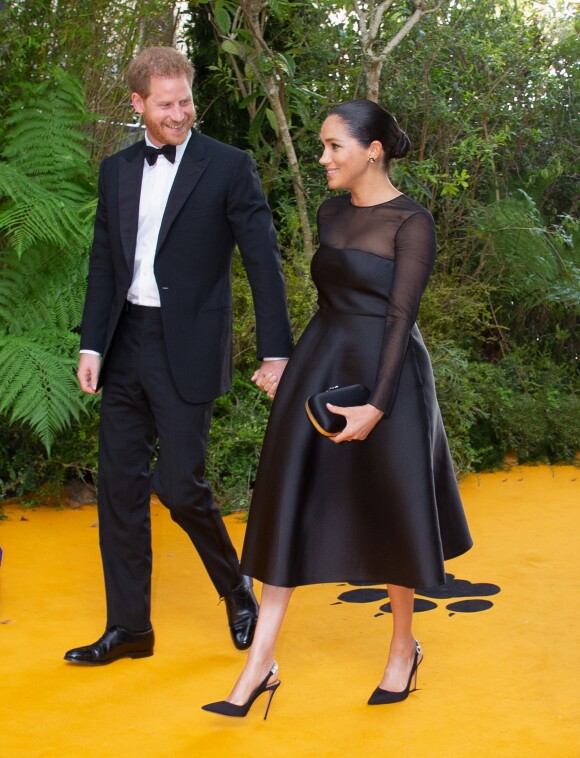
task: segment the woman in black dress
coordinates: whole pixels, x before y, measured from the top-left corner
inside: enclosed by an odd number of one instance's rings
[[[386,582],[392,607],[393,631],[386,669],[368,704],[394,703],[407,697],[423,655],[412,631],[414,587],[441,585],[445,582],[444,560],[464,553],[472,547],[436,397],[431,362],[414,319],[435,260],[436,244],[433,219],[427,210],[395,189],[388,176],[390,160],[406,156],[410,142],[393,117],[376,103],[358,99],[335,107],[321,126],[322,163],[330,189],[349,190],[324,202],[318,211],[319,248],[312,262],[312,275],[318,290],[319,308],[302,335],[278,385],[273,376],[259,381],[260,387],[275,398],[266,433],[250,511],[242,559],[242,572],[264,582],[255,638],[244,669],[228,699],[202,707],[229,716],[244,716],[258,695],[269,692],[268,705],[279,683],[273,649],[294,587],[321,582]],[[304,410],[305,399],[332,386],[363,384],[372,391],[367,405],[328,409],[346,418],[345,430],[331,439],[316,432]]]

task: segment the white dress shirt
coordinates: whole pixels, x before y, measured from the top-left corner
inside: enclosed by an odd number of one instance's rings
[[[160,307],[160,297],[154,274],[154,261],[161,224],[171,189],[182,157],[192,133],[190,133],[184,143],[176,146],[176,158],[173,164],[163,155],[159,155],[155,164],[150,166],[145,159],[143,172],[139,208],[138,226],[132,283],[128,292],[127,299],[134,304],[152,307]],[[153,146],[146,132],[145,139],[147,145]]]

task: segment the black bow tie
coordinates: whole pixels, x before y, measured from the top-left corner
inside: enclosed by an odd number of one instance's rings
[[[144,151],[145,158],[150,166],[155,164],[159,155],[163,154],[167,160],[174,164],[176,156],[176,146],[167,144],[160,148],[156,148],[145,144]]]

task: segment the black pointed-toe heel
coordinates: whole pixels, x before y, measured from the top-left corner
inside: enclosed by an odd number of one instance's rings
[[[376,705],[400,702],[406,699],[411,691],[416,691],[418,665],[422,662],[422,651],[419,642],[415,640],[416,649],[413,663],[406,688],[400,692],[393,692],[382,689],[378,686],[374,691],[368,701],[368,705]],[[414,679],[412,690],[411,683]]]
[[[201,706],[203,710],[221,715],[233,717],[245,717],[256,699],[265,692],[269,693],[268,701],[266,707],[264,715],[264,720],[266,720],[272,699],[281,682],[279,679],[269,684],[271,677],[276,675],[278,671],[278,666],[276,661],[265,678],[251,694],[247,702],[241,705],[237,705],[226,701],[219,701]]]

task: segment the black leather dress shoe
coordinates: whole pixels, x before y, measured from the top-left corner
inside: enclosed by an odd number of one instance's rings
[[[248,576],[242,576],[239,582],[229,595],[224,597],[229,624],[233,642],[237,649],[244,650],[250,647],[252,643],[259,609],[258,604],[253,592],[253,582]]]
[[[72,649],[65,654],[64,659],[69,662],[86,665],[104,665],[123,657],[138,658],[153,656],[154,638],[153,628],[143,632],[131,632],[120,626],[112,626],[107,628],[101,638],[91,645]]]

